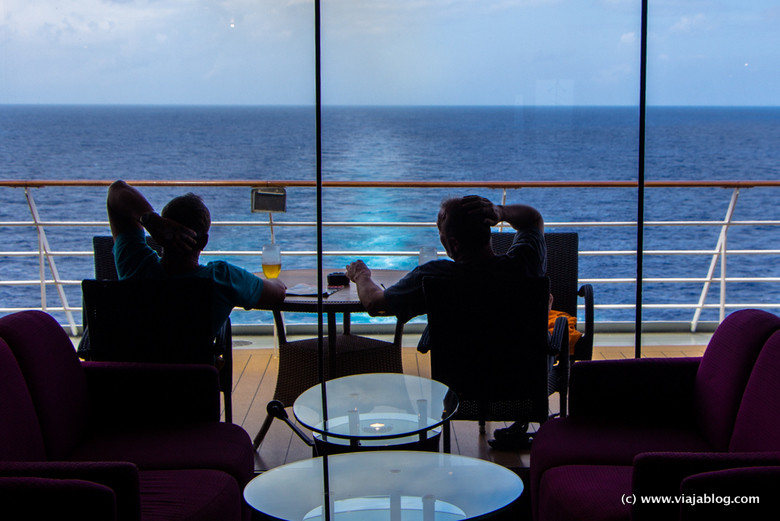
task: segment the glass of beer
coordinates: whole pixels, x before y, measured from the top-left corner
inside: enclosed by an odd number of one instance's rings
[[[263,246],[262,257],[262,267],[265,277],[269,279],[273,279],[278,277],[281,271],[281,255],[279,247],[277,245],[272,243],[273,244],[267,244]]]

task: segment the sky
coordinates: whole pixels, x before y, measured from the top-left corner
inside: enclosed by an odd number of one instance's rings
[[[322,0],[322,98],[327,105],[637,105],[639,96],[640,0]],[[312,105],[315,97],[313,0],[0,0],[0,103]],[[780,105],[780,0],[649,0],[648,103],[652,105]]]

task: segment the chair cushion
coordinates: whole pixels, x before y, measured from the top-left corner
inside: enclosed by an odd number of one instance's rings
[[[238,520],[242,519],[242,493],[236,481],[226,473],[212,470],[179,470],[175,471],[144,471],[139,474],[141,496],[141,521],[177,521],[181,520],[194,521],[207,521],[218,520],[223,521]]]
[[[85,432],[87,420],[87,390],[85,376],[71,340],[52,316],[39,311],[24,311],[0,318],[0,335],[11,349],[22,371],[35,407],[49,460],[60,460],[78,444]]]
[[[744,452],[749,451],[780,451],[780,332],[776,332],[767,342],[759,355],[747,384],[735,423],[733,434],[728,451]]]
[[[23,376],[15,358],[6,343],[0,338],[0,461],[33,461],[46,459],[46,454],[40,427],[33,403]]]
[[[736,416],[745,387],[756,359],[764,344],[773,332],[780,329],[780,317],[763,311],[750,309],[735,312],[730,315],[719,325],[707,347],[696,376],[694,396],[694,409],[697,413],[697,421],[702,434],[715,450],[724,451],[728,448]]]
[[[243,487],[253,476],[254,454],[250,437],[242,427],[232,424],[213,422],[176,426],[146,429],[94,432],[66,458],[72,461],[130,461],[143,470],[208,468],[224,471],[230,475]]]
[[[630,518],[631,508],[630,502],[624,501],[624,497],[631,493],[632,466],[584,465],[571,465],[549,469],[544,475],[540,484],[539,493],[532,496],[537,502],[533,506],[535,513],[534,519],[548,521],[570,521],[574,519],[581,521],[626,521]]]

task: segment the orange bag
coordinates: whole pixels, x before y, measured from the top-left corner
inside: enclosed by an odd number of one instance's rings
[[[574,355],[574,347],[578,340],[582,337],[582,333],[576,329],[576,325],[577,321],[576,317],[570,315],[564,312],[555,310],[550,310],[548,318],[548,327],[551,335],[553,333],[555,322],[558,317],[566,317],[568,321],[569,331],[569,344],[570,354]]]

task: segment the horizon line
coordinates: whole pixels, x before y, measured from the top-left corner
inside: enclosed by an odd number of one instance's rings
[[[0,102],[0,106],[5,107],[130,107],[165,107],[174,108],[178,107],[227,108],[315,108],[314,104],[259,104],[237,103],[233,104],[223,103],[89,103],[63,102],[36,102],[4,103]],[[322,104],[323,108],[436,108],[558,108],[564,109],[579,108],[638,108],[640,105],[618,104],[583,104],[561,105],[531,104]],[[660,108],[780,108],[780,105],[718,104],[648,104],[647,107]]]

